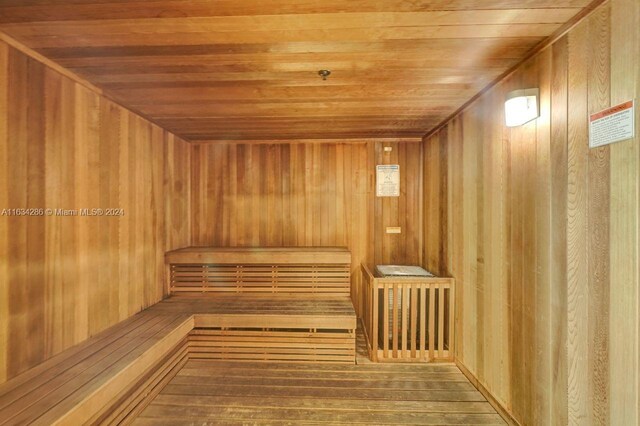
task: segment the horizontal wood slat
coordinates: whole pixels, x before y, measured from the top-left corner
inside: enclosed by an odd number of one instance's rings
[[[244,265],[297,264],[347,264],[351,262],[351,253],[346,247],[187,247],[165,253],[165,261],[169,264],[215,264]]]
[[[351,254],[347,249],[334,247],[232,248],[191,247],[168,252],[165,257],[168,268],[168,279],[170,291],[176,293],[204,292],[249,294],[253,293],[336,296],[349,296],[351,291]]]
[[[171,292],[224,292],[247,293],[263,292],[268,293],[287,293],[320,294],[331,296],[350,296],[350,264],[345,264],[340,266],[306,265],[238,265],[234,266],[218,265],[178,265],[172,264],[170,268],[170,284]]]
[[[249,361],[254,361],[320,362],[339,362],[353,364],[355,357],[355,330],[321,330],[291,331],[272,329],[259,330],[227,329],[207,329],[203,330],[195,329],[189,337],[190,358],[195,359],[211,359]]]

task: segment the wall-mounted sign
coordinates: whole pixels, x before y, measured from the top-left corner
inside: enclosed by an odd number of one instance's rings
[[[590,116],[589,143],[590,148],[594,148],[621,141],[633,138],[635,135],[635,108],[634,101],[629,101],[622,104],[601,111]]]
[[[400,165],[376,165],[376,195],[379,197],[400,197]]]

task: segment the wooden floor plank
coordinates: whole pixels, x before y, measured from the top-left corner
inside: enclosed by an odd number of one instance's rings
[[[210,406],[243,407],[259,409],[284,408],[317,409],[336,411],[346,410],[353,411],[382,411],[440,413],[495,413],[493,407],[487,402],[433,401],[393,401],[375,400],[365,401],[348,398],[344,399],[322,399],[322,406],[318,406],[318,400],[314,398],[297,398],[293,399],[273,397],[264,397],[247,399],[242,397],[224,396],[201,396],[160,394],[153,403],[168,405],[172,404],[190,406]]]
[[[284,378],[244,377],[177,376],[171,383],[177,385],[193,385],[197,386],[216,385],[222,381],[226,384],[237,386],[243,386],[277,388],[302,388],[341,389],[345,388],[352,389],[407,391],[440,390],[455,390],[472,391],[476,389],[467,381],[451,381],[429,380],[407,382],[399,380],[353,380],[345,379],[341,380],[318,378],[296,378],[292,377]]]
[[[346,365],[267,363],[261,364],[190,360],[134,422],[135,425],[191,424],[391,424],[439,425],[506,424],[482,396],[452,364],[410,365],[368,364]]]
[[[404,412],[400,413],[392,411],[380,412],[368,412],[344,410],[336,411],[329,411],[321,409],[314,409],[302,410],[294,408],[288,409],[277,408],[257,411],[245,408],[233,407],[210,407],[152,404],[139,419],[150,419],[163,421],[167,419],[182,421],[235,421],[239,422],[256,421],[285,421],[299,423],[310,423],[378,424],[410,424],[421,425],[436,424],[440,425],[481,424],[503,424],[501,418],[496,414],[449,413],[428,413]]]

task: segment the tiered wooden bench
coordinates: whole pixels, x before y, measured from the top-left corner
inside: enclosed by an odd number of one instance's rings
[[[269,249],[242,256],[243,250],[186,249],[166,254],[171,277],[172,296],[127,320],[56,356],[0,386],[0,424],[121,424],[135,418],[189,359],[227,359],[252,361],[325,362],[354,363],[356,317],[349,297],[348,282],[350,255],[345,249],[305,249],[291,255],[288,249]]]
[[[152,307],[110,328],[82,343],[63,352],[0,386],[0,425],[32,424],[49,425],[54,424],[77,425],[89,423],[118,424],[122,421],[134,418],[186,362],[188,357],[187,336],[194,326],[193,314],[187,313],[165,313]]]
[[[222,359],[276,361],[355,362],[355,340],[356,316],[350,297],[350,280],[351,254],[346,248],[186,248],[167,253],[166,260],[168,267],[170,291],[173,296],[164,307],[182,311],[187,304],[196,315],[195,328],[189,339],[191,357]]]

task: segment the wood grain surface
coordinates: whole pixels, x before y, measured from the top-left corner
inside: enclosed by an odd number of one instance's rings
[[[585,10],[593,0],[529,1],[504,0],[438,1],[300,1],[201,1],[88,1],[64,0],[28,2],[11,0],[0,5],[0,30],[103,89],[109,96],[159,123],[165,128],[189,140],[223,140],[340,138],[354,140],[379,137],[421,137],[491,82],[524,59],[531,50]],[[321,68],[333,71],[325,82],[317,74]]]
[[[33,216],[0,215],[0,308],[0,383],[160,300],[163,295],[164,251],[188,244],[190,239],[188,191],[189,149],[185,142],[0,41],[0,181],[0,209],[52,209],[53,215],[35,212]],[[67,216],[55,213],[55,209],[72,210],[85,209],[122,209],[122,216]]]
[[[384,263],[421,264],[422,224],[421,218],[422,204],[421,175],[421,143],[363,141],[359,143],[310,143],[230,144],[210,143],[194,144],[192,155],[192,197],[191,201],[192,239],[193,246],[236,247],[272,247],[345,246],[351,253],[352,295],[357,312],[361,311],[361,288],[359,268],[362,263],[377,264]],[[400,164],[402,189],[400,197],[375,198],[375,164]],[[401,227],[401,234],[386,234],[386,227]],[[384,147],[392,148],[389,153]]]
[[[517,71],[478,99],[443,128],[424,139],[425,217],[424,255],[426,267],[454,277],[457,285],[456,358],[509,413],[521,424],[637,424],[639,408],[638,331],[640,302],[638,298],[638,184],[638,138],[596,149],[588,148],[588,114],[639,96],[640,67],[638,59],[640,4],[632,1],[610,1],[601,6],[559,40],[522,65]],[[504,128],[503,103],[507,91],[527,87],[540,87],[540,118],[521,127]]]

